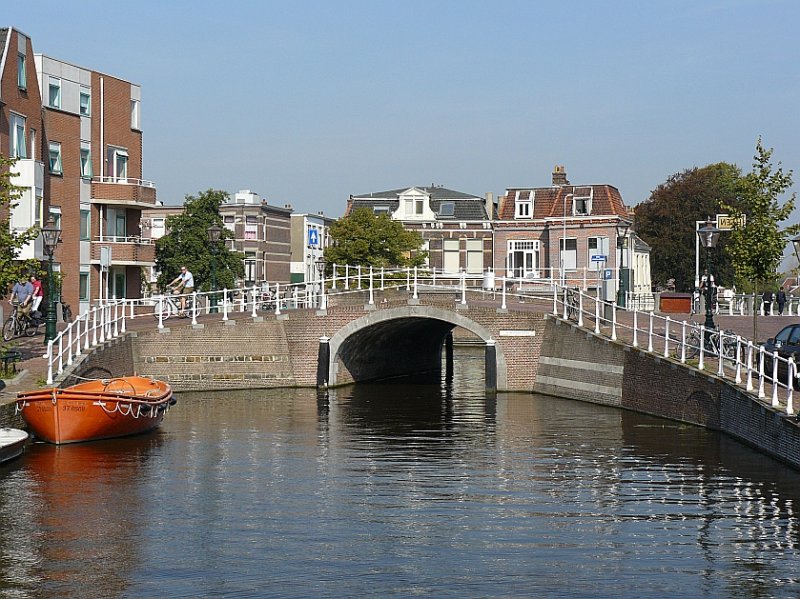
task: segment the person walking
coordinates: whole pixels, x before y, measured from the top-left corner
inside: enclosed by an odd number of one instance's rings
[[[776,297],[778,308],[778,314],[782,316],[786,302],[786,295],[782,286],[778,291]]]
[[[43,290],[41,282],[36,275],[31,275],[30,280],[33,290],[32,311],[36,311],[38,310],[43,298]]]
[[[762,315],[771,315],[772,308],[773,294],[771,290],[768,289],[763,292],[762,299]]]

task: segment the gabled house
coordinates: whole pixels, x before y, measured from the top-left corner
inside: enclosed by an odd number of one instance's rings
[[[358,208],[366,208],[377,214],[387,214],[394,220],[400,221],[405,229],[418,232],[423,238],[423,250],[429,251],[428,266],[448,275],[458,275],[462,272],[472,275],[480,275],[492,265],[493,230],[491,221],[494,211],[492,197],[484,198],[434,185],[428,187],[412,187],[371,193],[363,195],[349,196],[345,217]]]
[[[509,187],[499,201],[497,218],[494,224],[495,232],[494,266],[499,275],[532,281],[552,281],[599,290],[604,286],[603,281],[612,281],[615,292],[632,292],[634,278],[639,289],[646,287],[649,293],[649,248],[643,243],[634,244],[635,235],[631,228],[632,217],[618,190],[609,184],[573,185],[568,182],[564,166],[557,166],[552,173],[552,184],[547,187]],[[636,277],[631,276],[635,264],[641,269]],[[647,262],[647,268],[640,267],[643,262]]]

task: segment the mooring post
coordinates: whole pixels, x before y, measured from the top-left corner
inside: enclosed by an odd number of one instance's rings
[[[330,338],[326,336],[319,337],[318,359],[316,383],[317,388],[322,388],[327,387],[329,380],[330,346]]]
[[[453,357],[453,336],[452,331],[447,334],[445,341],[445,372],[446,380],[452,380],[453,374],[453,364],[454,366]]]
[[[492,339],[488,339],[486,342],[485,355],[485,371],[486,393],[496,393],[497,389],[497,375],[496,352],[496,341]]]

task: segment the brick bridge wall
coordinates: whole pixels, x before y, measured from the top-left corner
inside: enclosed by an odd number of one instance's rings
[[[614,342],[548,316],[539,362],[539,371],[533,391],[579,400],[610,405],[702,426],[725,433],[796,468],[800,468],[800,422],[754,399],[734,386],[710,373],[704,373],[621,343]]]

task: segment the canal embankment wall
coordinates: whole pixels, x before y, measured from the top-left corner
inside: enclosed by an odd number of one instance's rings
[[[723,432],[796,468],[800,468],[800,423],[795,419],[757,399],[709,371],[699,371],[667,358],[602,337],[554,318],[548,318],[541,350],[537,378],[533,388],[535,392],[622,408],[701,426]]]

